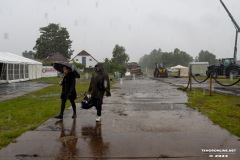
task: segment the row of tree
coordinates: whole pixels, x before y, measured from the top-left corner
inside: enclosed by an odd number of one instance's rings
[[[187,53],[185,51],[181,51],[181,50],[177,48],[172,52],[164,52],[160,49],[156,50],[155,48],[150,54],[145,54],[144,56],[140,58],[139,63],[139,65],[143,68],[155,68],[155,63],[158,62],[163,62],[165,65],[165,67],[169,67],[173,66],[178,65],[188,66],[189,63],[194,61],[197,62],[209,62],[209,64],[215,64],[217,60],[215,55],[207,51],[205,51],[201,50],[199,54],[195,59]]]
[[[73,52],[71,48],[72,41],[69,38],[69,34],[66,28],[58,26],[58,24],[50,23],[48,26],[40,28],[40,33],[41,33],[40,37],[36,40],[36,44],[33,49],[36,51],[25,51],[21,54],[25,57],[33,59],[43,60],[49,56],[53,53],[58,52],[62,53],[64,57],[70,59]],[[208,51],[200,51],[199,55],[195,59],[187,53],[177,48],[172,52],[164,52],[160,49],[154,49],[151,53],[147,54],[140,58],[139,65],[143,68],[147,67],[150,68],[154,68],[156,62],[163,62],[167,68],[168,67],[179,65],[188,66],[189,62],[197,61],[198,62],[209,62],[209,64],[216,64],[216,56]],[[129,60],[129,56],[126,52],[125,48],[116,44],[113,50],[111,59],[107,58],[104,61],[105,66],[109,72],[113,72],[118,71],[122,73],[126,73],[126,64]],[[84,66],[76,65],[82,68]]]

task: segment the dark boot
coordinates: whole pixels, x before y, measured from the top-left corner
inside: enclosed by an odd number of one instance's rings
[[[63,110],[61,108],[61,111],[59,115],[57,116],[54,117],[58,119],[63,119]]]
[[[66,100],[64,99],[62,99],[61,107],[61,111],[59,115],[57,116],[54,117],[58,119],[63,119],[63,115],[65,107]]]
[[[60,114],[60,115],[54,117],[58,119],[63,119],[63,115]]]
[[[70,99],[71,105],[72,103],[73,114],[72,118],[76,118],[77,117],[76,114],[76,105],[74,101],[75,100]]]
[[[77,117],[75,112],[72,117],[73,119]]]

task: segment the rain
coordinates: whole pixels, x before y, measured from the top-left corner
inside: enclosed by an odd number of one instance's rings
[[[60,106],[62,102],[60,96],[60,87],[57,82],[46,83],[30,79],[28,66],[34,67],[34,64],[0,64],[2,72],[0,78],[4,77],[7,82],[12,75],[12,83],[0,83],[0,103],[7,105],[9,100],[23,96],[30,101],[38,102],[37,106],[28,102],[28,109],[34,109],[34,121],[41,120],[38,126],[28,123],[16,139],[11,133],[3,133],[13,139],[0,149],[0,159],[82,159],[163,159],[167,158],[174,159],[206,159],[218,156],[225,156],[232,160],[236,160],[240,158],[239,145],[240,140],[237,135],[217,124],[201,111],[204,103],[199,102],[199,108],[194,109],[189,106],[191,96],[198,96],[199,90],[203,96],[210,97],[209,92],[231,95],[240,96],[239,86],[235,85],[231,88],[220,84],[209,82],[198,83],[192,80],[193,76],[188,72],[189,66],[182,69],[176,69],[177,76],[173,77],[167,75],[167,68],[162,68],[166,74],[163,78],[160,74],[161,68],[157,65],[153,68],[142,68],[138,65],[140,58],[158,48],[165,52],[172,52],[176,47],[193,57],[197,57],[201,50],[207,50],[216,55],[216,58],[232,57],[235,37],[235,29],[228,15],[218,0],[67,0],[0,0],[0,53],[12,53],[20,56],[25,51],[32,51],[40,34],[40,28],[47,26],[51,23],[58,24],[60,29],[66,28],[69,33],[73,52],[71,60],[81,53],[91,57],[91,62],[103,62],[106,58],[110,59],[115,45],[123,46],[129,56],[132,68],[127,67],[128,76],[117,71],[110,75],[110,83],[114,82],[114,86],[111,90],[111,96],[104,96],[101,120],[97,120],[95,107],[88,109],[82,107],[82,99],[89,91],[77,90],[76,108],[67,106],[60,116],[50,117],[55,111],[49,112],[49,106],[53,107]],[[61,72],[64,78],[72,71],[78,74],[78,78],[75,83],[73,75],[73,85],[88,84],[92,77],[92,73],[88,71],[81,71],[81,76],[77,68],[72,67],[68,72]],[[240,25],[240,0],[223,0]],[[1,120],[0,125],[9,122],[15,122],[12,127],[18,128],[21,122],[16,120],[16,114],[11,110]],[[46,112],[36,113],[34,108],[46,103],[42,108],[47,107]],[[37,75],[43,68],[34,68],[31,73],[37,80]],[[39,90],[43,91],[48,87],[54,87],[47,93],[37,94]],[[223,154],[206,151],[220,149]],[[211,78],[206,72],[201,70],[205,78]],[[104,80],[104,89],[106,90],[109,81]],[[60,78],[60,73],[54,70],[56,74],[54,78]],[[236,81],[231,74],[230,82],[232,83]],[[88,68],[94,70],[95,64]],[[41,43],[46,43],[45,39],[41,39]],[[33,116],[28,112],[24,116]],[[6,129],[0,126],[0,132]],[[14,75],[22,78],[13,79]],[[180,77],[180,72],[186,74]],[[192,91],[192,86],[198,89]],[[16,107],[18,103],[11,104]],[[59,42],[54,47],[63,43]],[[218,103],[222,99],[217,99]],[[213,112],[210,107],[209,112]],[[77,57],[77,61],[81,59]]]

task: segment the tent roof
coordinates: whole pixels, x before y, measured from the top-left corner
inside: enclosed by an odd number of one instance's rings
[[[41,64],[43,63],[27,58],[26,58],[22,56],[17,55],[12,53],[4,52],[0,52],[0,63],[10,63],[25,64]]]
[[[189,68],[184,66],[178,65],[176,66],[174,66],[170,68],[180,69],[185,68]]]

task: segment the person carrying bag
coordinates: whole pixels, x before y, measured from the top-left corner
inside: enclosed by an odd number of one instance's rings
[[[103,97],[106,91],[106,95],[107,97],[111,96],[110,87],[110,82],[108,74],[104,71],[103,64],[99,63],[96,65],[95,66],[95,70],[93,74],[92,75],[88,92],[91,93],[91,100],[97,111],[97,116],[96,121],[101,121],[101,113],[102,109]]]

